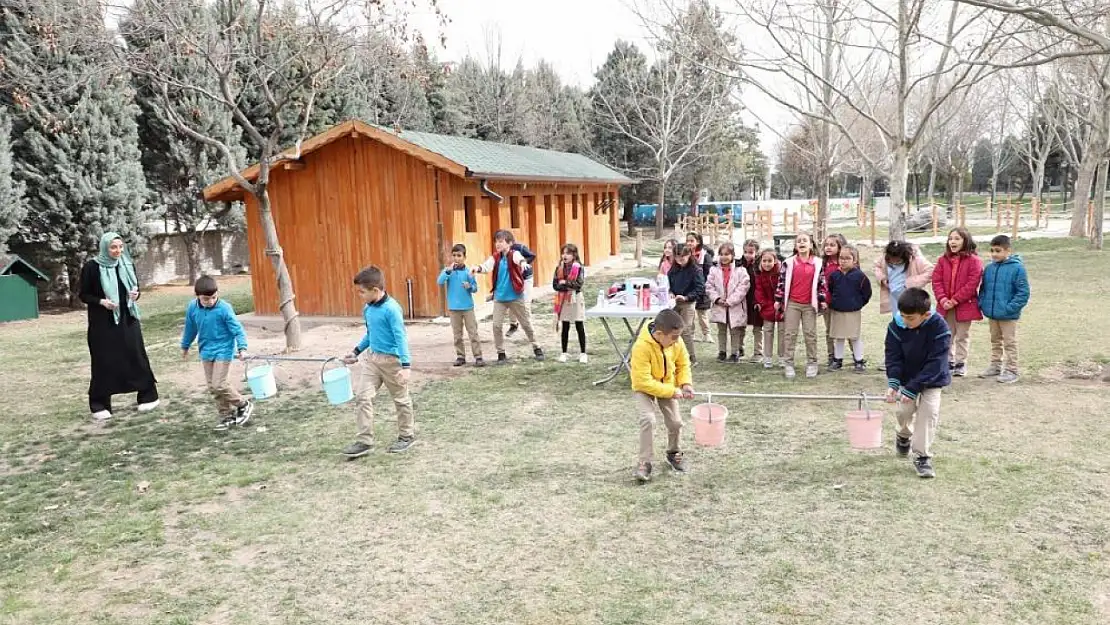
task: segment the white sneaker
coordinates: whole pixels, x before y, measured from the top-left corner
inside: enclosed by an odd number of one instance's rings
[[[818,364],[811,363],[806,365],[806,378],[813,378],[817,377],[818,373]]]
[[[160,400],[156,400],[148,403],[138,404],[138,412],[148,412],[153,410],[157,408],[160,404]]]
[[[568,354],[566,353],[562,353],[557,360],[560,363],[567,363],[569,358]]]
[[[791,365],[784,365],[784,373],[786,379],[793,379],[796,377],[796,373],[795,368]]]
[[[581,353],[577,361],[581,364],[587,364],[588,362],[588,358],[587,354],[583,353]]]
[[[774,364],[771,358],[764,358],[763,361],[763,368],[768,370],[774,368]]]
[[[106,421],[112,418],[111,412],[107,410],[102,410],[91,414],[92,419],[96,421]]]

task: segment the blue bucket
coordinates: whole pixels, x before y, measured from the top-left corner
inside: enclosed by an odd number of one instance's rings
[[[268,363],[250,368],[248,364],[246,372],[246,378],[252,394],[255,399],[265,399],[276,395],[277,391],[276,382],[272,365]]]
[[[321,382],[325,393],[331,405],[340,405],[352,400],[354,396],[350,371],[346,366],[330,369],[325,369],[331,361],[339,361],[340,359],[334,357],[327,359],[321,369]]]

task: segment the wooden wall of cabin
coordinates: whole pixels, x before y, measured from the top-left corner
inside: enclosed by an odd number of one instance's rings
[[[562,185],[546,183],[490,182],[490,189],[503,198],[499,203],[483,195],[476,180],[466,180],[441,173],[440,189],[442,206],[455,208],[445,211],[445,229],[452,243],[461,242],[467,246],[469,264],[478,264],[487,258],[493,250],[492,235],[498,229],[510,230],[518,241],[525,243],[537,253],[534,284],[542,285],[550,281],[559,260],[562,245],[569,241],[578,245],[583,261],[587,264],[599,262],[612,255],[612,229],[620,225],[612,222],[609,212],[594,212],[594,196],[603,197],[606,192],[616,195],[616,187],[597,185]],[[480,295],[489,293],[488,278],[480,277]]]
[[[351,279],[362,267],[372,264],[384,268],[387,289],[408,313],[407,280],[413,280],[413,311],[416,316],[438,316],[441,310],[440,290],[435,281],[441,266],[435,218],[435,170],[413,157],[364,137],[347,137],[304,157],[305,168],[297,170],[276,169],[272,175],[270,190],[274,217],[294,286],[298,310],[305,315],[358,316],[363,308]],[[247,201],[247,214],[255,305],[259,314],[279,314],[277,287],[270,259],[264,255],[264,243],[256,203]]]

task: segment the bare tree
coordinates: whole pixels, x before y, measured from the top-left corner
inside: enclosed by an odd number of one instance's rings
[[[605,73],[605,83],[599,83],[593,90],[596,123],[609,132],[624,136],[645,149],[650,155],[652,170],[646,173],[650,180],[658,184],[658,205],[655,233],[657,239],[663,236],[664,212],[667,182],[682,168],[705,156],[702,152],[724,128],[722,114],[729,109],[729,97],[736,83],[731,77],[718,75],[704,76],[697,73],[700,66],[687,54],[680,53],[677,48],[684,42],[677,38],[661,39],[656,48],[657,60],[651,68],[644,67],[641,57],[626,54],[627,62],[620,70]]]
[[[287,351],[298,350],[302,342],[293,286],[274,222],[268,188],[272,169],[283,161],[298,159],[318,92],[343,73],[353,52],[368,39],[369,33],[380,28],[403,27],[402,13],[394,11],[391,4],[372,0],[337,0],[321,3],[310,0],[290,0],[279,5],[263,0],[230,0],[212,5],[196,0],[140,0],[132,9],[126,24],[131,36],[159,42],[139,50],[119,48],[130,70],[145,77],[161,90],[164,115],[185,135],[222,153],[231,177],[256,202],[266,246],[277,278]],[[229,143],[197,126],[174,104],[174,93],[191,93],[221,105],[230,113],[259,160],[250,177],[243,175],[245,164]],[[204,70],[193,77],[183,77],[172,70],[187,56],[201,59]],[[289,134],[296,136],[295,147],[282,153],[281,141]],[[262,107],[250,107],[248,99],[261,93]]]
[[[983,64],[1008,46],[1012,36],[1005,29],[1007,19],[983,9],[966,10],[954,3],[947,8],[933,0],[898,0],[894,3],[871,0],[732,0],[739,27],[755,25],[769,36],[767,50],[754,49],[723,61],[736,75],[741,74],[780,105],[836,128],[854,145],[860,136],[849,131],[846,110],[863,119],[882,140],[890,159],[889,169],[880,161],[871,161],[872,169],[890,171],[892,206],[890,238],[903,240],[907,181],[910,159],[934,117],[944,115],[943,104],[994,71]],[[856,149],[861,158],[871,159],[866,150]],[[810,100],[801,102],[795,94],[804,93]],[[815,110],[807,106],[811,101],[820,105]],[[678,0],[657,0],[668,5]]]

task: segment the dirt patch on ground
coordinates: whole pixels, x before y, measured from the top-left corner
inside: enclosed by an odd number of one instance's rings
[[[1085,361],[1077,363],[1060,363],[1046,368],[1040,372],[1039,376],[1047,381],[1060,382],[1064,381],[1093,383],[1110,382],[1110,366],[1092,361]]]

